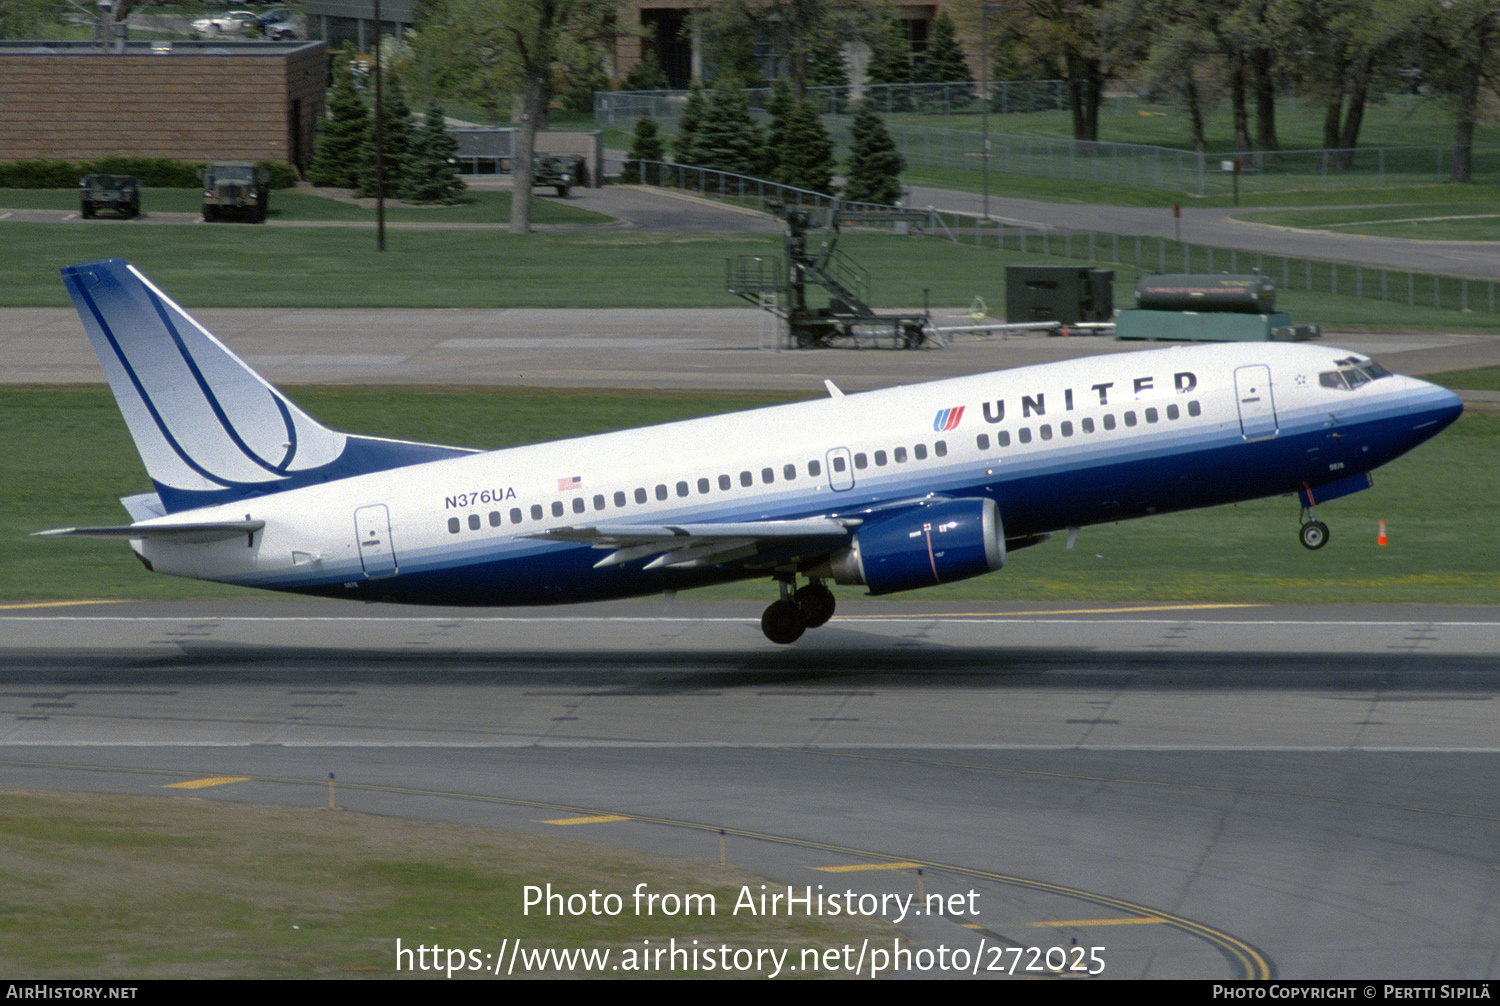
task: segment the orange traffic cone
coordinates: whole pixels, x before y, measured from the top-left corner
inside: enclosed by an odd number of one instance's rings
[[[1378,522],[1377,543],[1378,546],[1384,546],[1388,545],[1388,540],[1386,528],[1383,520]]]

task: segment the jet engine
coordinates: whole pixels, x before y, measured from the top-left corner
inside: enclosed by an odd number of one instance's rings
[[[1003,566],[1007,548],[995,500],[988,497],[956,499],[908,510],[893,516],[868,520],[860,526],[851,544],[828,558],[825,564],[808,572],[809,576],[830,578],[839,584],[867,585],[872,596],[962,580],[997,570]]]

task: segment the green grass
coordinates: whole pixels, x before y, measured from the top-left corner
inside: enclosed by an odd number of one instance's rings
[[[1427,379],[1454,390],[1477,390],[1500,391],[1500,367],[1493,366],[1433,375]]]
[[[1238,216],[1243,220],[1304,229],[1323,230],[1383,237],[1452,241],[1500,241],[1500,212],[1496,212],[1492,192],[1474,192],[1472,199],[1427,203],[1402,203],[1308,210],[1245,213]]]
[[[1454,136],[1452,107],[1440,98],[1397,94],[1384,101],[1377,99],[1367,104],[1359,140],[1361,147],[1428,145],[1451,145]],[[1106,142],[1118,142],[1192,150],[1191,123],[1185,105],[1155,104],[1130,97],[1112,97],[1106,101],[1099,118],[1099,140]],[[1277,133],[1283,150],[1324,148],[1323,125],[1324,109],[1319,103],[1295,98],[1283,98],[1277,102]],[[1072,137],[1072,113],[1066,110],[989,116],[990,133],[1068,139]],[[1205,133],[1209,154],[1233,151],[1232,106],[1226,101],[1212,104],[1205,113]],[[969,114],[941,115],[894,113],[885,117],[888,122],[980,132],[984,117],[977,111]],[[1491,121],[1476,131],[1475,144],[1500,143],[1500,129]]]
[[[1444,434],[1375,474],[1375,487],[1318,510],[1332,529],[1331,543],[1313,554],[1296,542],[1298,507],[1294,498],[1279,498],[1083,529],[1076,549],[1067,550],[1060,539],[1015,554],[1001,573],[909,595],[920,599],[1052,601],[1431,602],[1500,604],[1500,548],[1492,532],[1500,518],[1491,472],[1500,468],[1500,418],[1470,414]],[[0,500],[0,597],[12,599],[246,597],[247,591],[148,574],[119,543],[30,539],[28,533],[54,526],[118,523],[125,518],[115,498],[149,488],[112,401],[102,387],[0,388],[0,427],[7,430],[9,445],[3,471],[8,491]],[[338,429],[490,448],[600,431],[786,401],[789,396],[769,394],[681,395],[635,392],[512,391],[487,389],[298,388],[292,394],[312,415]],[[703,597],[767,597],[766,583],[754,582],[699,592]],[[1386,520],[1392,545],[1375,547],[1378,520]],[[840,588],[843,600],[868,604],[858,588]]]
[[[0,282],[0,306],[65,306],[68,301],[55,269],[66,264],[120,256],[134,262],[175,299],[189,307],[451,307],[494,308],[731,307],[742,303],[724,291],[724,260],[728,256],[781,254],[781,238],[577,231],[515,236],[501,230],[392,230],[386,253],[377,252],[370,231],[345,228],[281,228],[231,224],[185,228],[8,224],[0,231],[20,253]],[[846,233],[839,246],[870,272],[872,299],[877,306],[968,305],[977,294],[998,314],[1004,302],[1004,266],[1056,262],[1063,260],[957,245],[939,238],[909,238],[880,233]],[[1279,304],[1300,322],[1318,322],[1326,327],[1486,329],[1500,328],[1500,316],[1416,308],[1371,300],[1284,291]],[[1135,271],[1117,267],[1116,303],[1129,307]]]
[[[788,961],[800,963],[801,952],[895,936],[891,926],[865,920],[809,920],[731,912],[743,886],[757,892],[764,879],[735,871],[558,839],[336,811],[265,808],[204,799],[0,793],[0,964],[6,972],[37,979],[394,978],[447,979],[431,956],[405,955],[400,973],[396,948],[451,947],[499,956],[513,939],[535,949],[609,948],[615,963],[671,939],[789,950]],[[526,887],[550,885],[557,894],[618,894],[624,907],[616,915],[565,916],[525,910]],[[713,895],[714,914],[671,916],[633,911],[631,893],[640,882],[656,893]],[[362,801],[358,789],[340,791],[341,803]],[[623,967],[608,977],[633,976]]]

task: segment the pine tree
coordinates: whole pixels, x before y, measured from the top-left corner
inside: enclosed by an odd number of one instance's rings
[[[909,95],[912,78],[910,45],[904,27],[893,19],[887,25],[886,29],[871,45],[871,55],[866,71],[867,82],[866,101],[874,100],[887,111],[910,111]]]
[[[664,146],[658,134],[658,126],[652,118],[642,117],[637,120],[628,159],[622,170],[621,181],[627,184],[635,184],[643,181],[648,184],[659,184],[661,167],[659,163],[665,159]]]
[[[349,67],[346,63],[338,72],[329,102],[330,118],[324,122],[308,177],[314,185],[352,188],[357,187],[361,149],[370,120],[370,113],[363,99],[355,88]]]
[[[916,88],[924,106],[947,113],[967,106],[973,98],[973,79],[962,49],[957,42],[954,24],[944,11],[937,19],[927,53],[913,76],[914,83],[933,86]]]
[[[399,191],[402,198],[418,202],[454,203],[467,188],[459,175],[457,157],[458,141],[446,131],[443,111],[432,105],[427,111],[422,129],[415,136],[413,149]]]
[[[943,83],[954,82],[973,84],[973,78],[962,49],[957,41],[955,26],[945,11],[939,15],[934,24],[933,34],[925,57],[912,79],[917,83]]]
[[[695,83],[690,90],[678,121],[678,129],[673,145],[673,152],[676,163],[687,165],[698,165],[698,155],[699,131],[706,108],[701,86]]]
[[[771,96],[766,109],[770,116],[770,122],[757,173],[760,178],[774,179],[782,156],[782,148],[787,130],[787,123],[795,104],[789,82],[784,79],[779,79],[773,84]]]
[[[697,166],[752,177],[758,170],[763,142],[760,129],[750,115],[743,92],[735,83],[720,83],[715,86],[705,105],[702,118],[696,131],[695,162]]]
[[[820,92],[829,96],[825,105],[815,109],[821,113],[841,115],[846,113],[849,97],[850,82],[843,50],[843,43],[836,37],[830,35],[815,45],[809,56],[807,80],[809,87],[832,88],[830,92]]]
[[[387,76],[382,91],[382,163],[386,197],[399,195],[409,166],[415,135],[412,123],[412,114],[404,96],[399,80],[392,74]],[[365,197],[376,196],[374,120],[372,115],[361,149],[361,162],[355,195]]]
[[[832,177],[835,169],[832,141],[808,100],[794,102],[786,124],[786,131],[780,147],[779,161],[774,180],[797,188],[833,195]]]
[[[885,128],[883,121],[868,103],[862,103],[851,126],[852,140],[843,197],[848,201],[893,205],[902,197],[899,176],[905,167],[905,163]]]

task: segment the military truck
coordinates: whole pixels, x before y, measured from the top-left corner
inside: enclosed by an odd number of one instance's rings
[[[269,211],[269,170],[247,161],[223,161],[209,164],[203,169],[204,191],[202,214],[205,221],[210,222],[226,219],[240,219],[252,222],[265,222]]]
[[[139,184],[135,176],[95,174],[80,178],[80,210],[82,218],[91,219],[100,211],[110,212],[125,218],[133,218],[140,214]]]
[[[581,175],[582,158],[575,156],[544,154],[535,154],[533,162],[533,186],[554,185],[558,198],[567,198],[572,185],[579,182]]]

